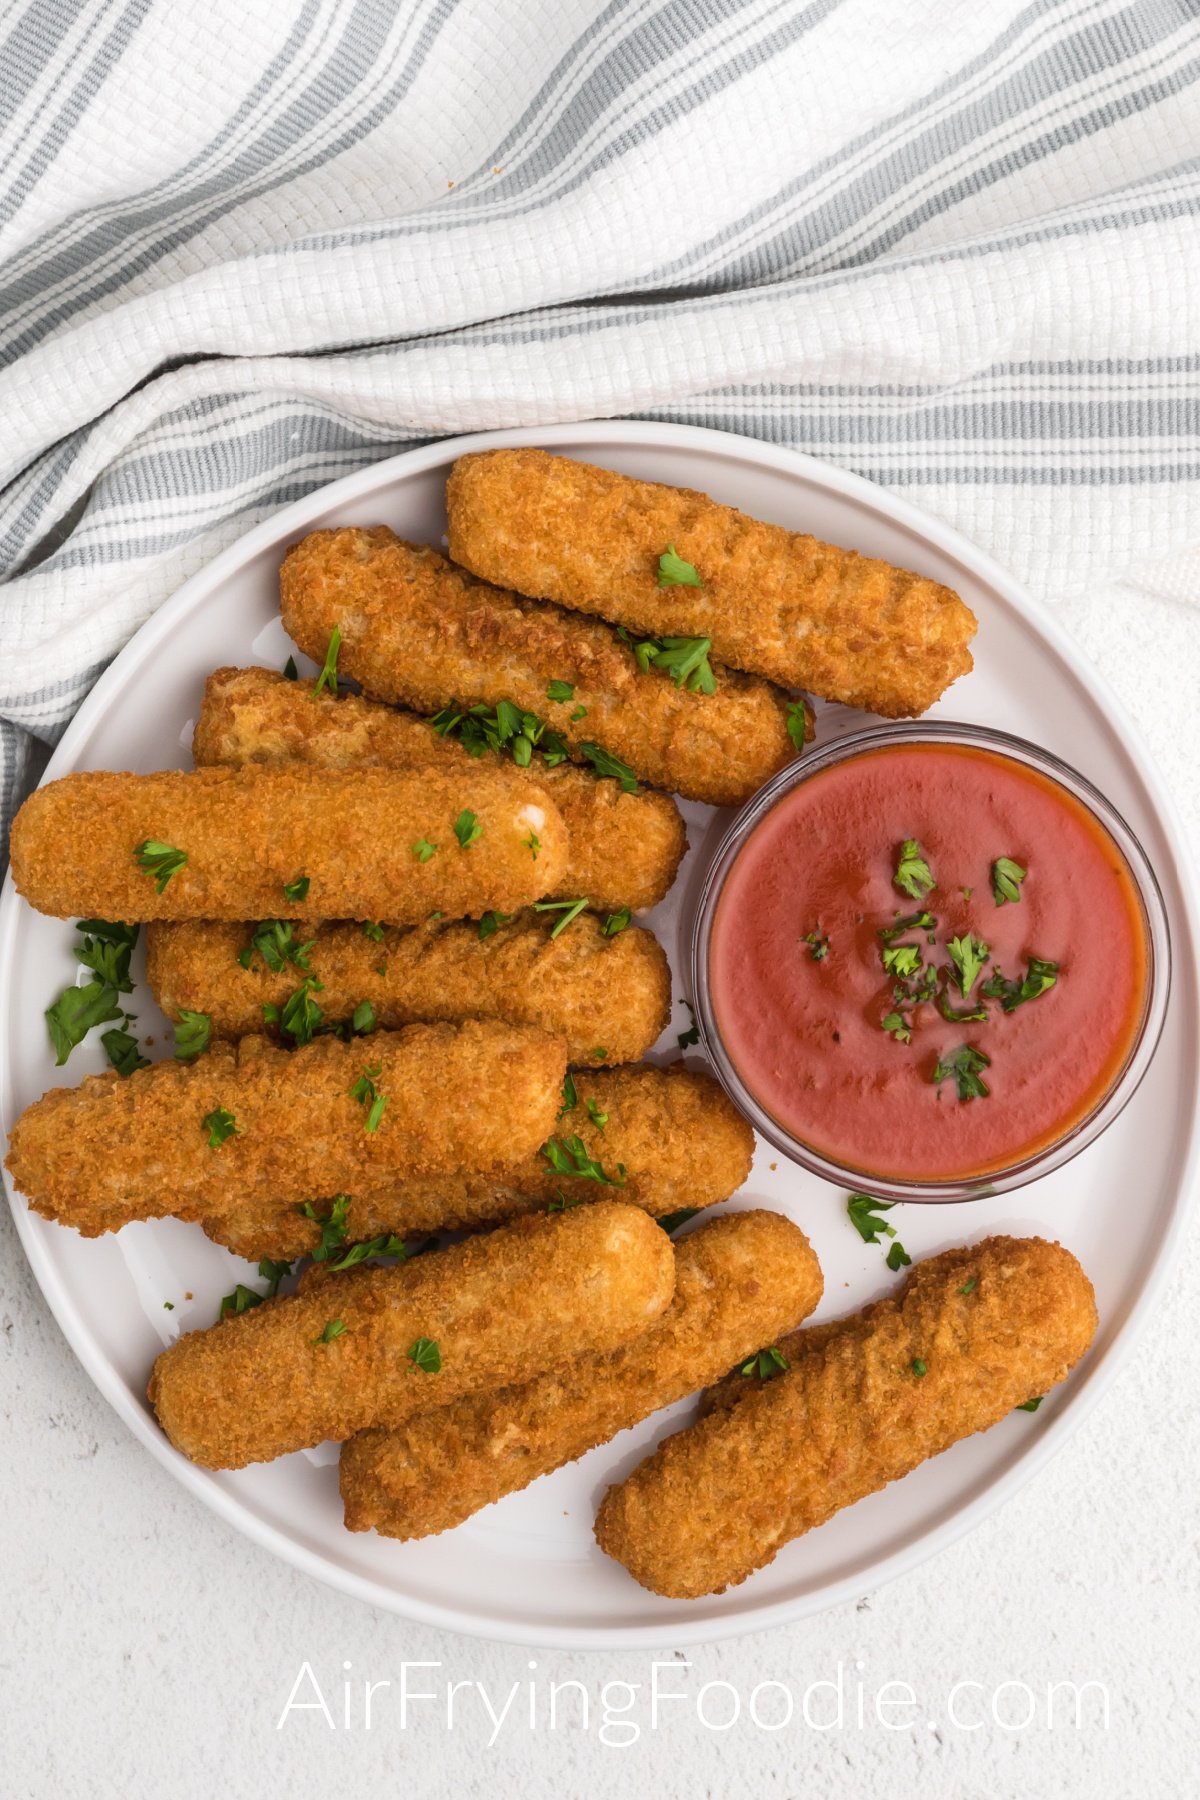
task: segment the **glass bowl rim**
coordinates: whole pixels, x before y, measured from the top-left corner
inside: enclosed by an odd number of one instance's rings
[[[693,1004],[702,1042],[717,1080],[761,1136],[802,1168],[841,1188],[869,1189],[877,1198],[931,1204],[980,1199],[1021,1187],[1065,1165],[1101,1135],[1131,1101],[1152,1061],[1164,1028],[1171,983],[1171,940],[1166,908],[1156,874],[1135,832],[1112,802],[1079,770],[1039,744],[999,729],[957,721],[893,722],[856,730],[796,758],[767,781],[736,814],[723,835],[704,875],[693,926],[690,963]],[[869,1173],[823,1155],[797,1138],[770,1114],[749,1088],[723,1045],[710,992],[708,952],[717,905],[731,867],[755,828],[786,794],[823,771],[858,754],[921,743],[965,744],[1009,758],[1050,778],[1086,808],[1114,841],[1128,867],[1141,905],[1146,935],[1147,974],[1142,1015],[1120,1072],[1087,1115],[1051,1143],[1000,1169],[973,1177],[908,1180]]]

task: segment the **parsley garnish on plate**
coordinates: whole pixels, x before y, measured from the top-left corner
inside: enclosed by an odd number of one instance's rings
[[[462,850],[469,849],[483,834],[483,827],[478,823],[477,814],[465,808],[459,815],[453,827],[455,836]]]
[[[298,679],[298,669],[293,655],[289,655],[282,671],[284,678],[293,682]]]
[[[338,689],[338,660],[341,642],[340,628],[335,626],[331,633],[323,665],[316,682],[312,696],[315,700],[327,688],[336,699]]]
[[[898,1238],[895,1228],[876,1215],[891,1210],[895,1203],[881,1201],[860,1191],[849,1195],[847,1202],[848,1217],[865,1243],[872,1244],[881,1243],[884,1236],[894,1240],[887,1250],[886,1264],[894,1272],[912,1262]]]
[[[1026,877],[1028,871],[1009,857],[1000,857],[991,864],[991,876],[994,900],[997,906],[1007,903],[1017,903],[1021,900],[1020,886]]]
[[[921,900],[936,884],[918,841],[913,838],[903,841],[893,881],[894,885],[913,899]]]
[[[1020,1403],[1016,1409],[1032,1413],[1037,1411],[1041,1404],[1044,1396],[1036,1396],[1023,1403]]]
[[[674,545],[670,544],[665,552],[659,556],[657,579],[659,587],[680,585],[702,588],[703,584],[694,565],[678,555]]]
[[[149,1059],[142,1055],[136,1038],[123,1028],[115,1028],[101,1034],[101,1042],[110,1063],[122,1077],[127,1077],[138,1069],[150,1066]],[[127,1023],[131,1015],[126,1015]]]
[[[346,1222],[350,1203],[350,1195],[340,1194],[331,1198],[329,1215],[323,1218],[317,1212],[312,1202],[305,1202],[297,1209],[307,1218],[317,1224],[320,1230],[319,1243],[310,1253],[315,1262],[327,1261],[332,1251],[344,1243],[348,1234]]]
[[[210,1148],[220,1147],[228,1138],[238,1132],[234,1115],[225,1108],[216,1108],[204,1117],[200,1128],[208,1134],[207,1141]]]
[[[299,942],[293,922],[276,919],[262,920],[256,927],[249,943],[238,955],[237,959],[242,968],[249,969],[256,952],[272,973],[279,973],[290,963],[305,971],[310,968],[308,954],[316,940]]]
[[[95,919],[79,920],[77,930],[83,935],[83,944],[75,948],[74,955],[83,966],[93,971],[101,980],[123,993],[132,993],[133,984],[130,974],[131,957],[139,936],[140,926]]]
[[[349,1090],[351,1097],[369,1108],[363,1129],[373,1134],[378,1128],[389,1098],[379,1092],[376,1085],[382,1075],[382,1064],[365,1069]]]
[[[584,896],[575,900],[547,901],[534,902],[533,907],[534,912],[558,912],[563,915],[557,920],[549,934],[551,940],[557,938],[589,905],[588,897]]]
[[[571,683],[561,680],[550,680],[547,689],[547,697],[550,701],[561,703],[571,700],[574,696],[574,688]]]
[[[211,1032],[211,1016],[205,1013],[182,1008],[174,1028],[175,1056],[178,1060],[191,1060],[208,1048]]]
[[[264,1297],[244,1284],[238,1283],[233,1291],[221,1299],[219,1307],[218,1323],[231,1316],[238,1316],[261,1304]]]
[[[954,1049],[937,1062],[931,1078],[936,1086],[953,1077],[959,1101],[970,1101],[977,1097],[987,1097],[991,1091],[982,1078],[981,1071],[990,1067],[990,1059],[984,1052],[965,1044]]]
[[[579,752],[592,766],[598,774],[616,779],[624,792],[638,793],[638,783],[633,771],[627,764],[596,743],[585,742],[578,745]]]
[[[698,1216],[701,1209],[697,1208],[684,1208],[665,1215],[658,1216],[655,1221],[667,1234],[671,1235],[694,1217]]]
[[[157,840],[146,839],[133,852],[138,868],[155,877],[156,894],[161,895],[172,878],[188,861],[187,853]]]
[[[72,1049],[77,1046],[94,1026],[122,1018],[123,1011],[117,990],[109,984],[96,979],[80,987],[68,987],[45,1013],[49,1036],[56,1053],[56,1067],[65,1064]]]
[[[607,938],[614,937],[627,928],[631,922],[631,910],[627,905],[607,917],[602,928],[602,935]]]
[[[423,837],[411,846],[412,854],[422,863],[428,862],[440,847]]]
[[[982,971],[990,954],[989,946],[969,932],[963,936],[950,939],[947,947],[954,969],[954,978],[964,998],[969,997],[971,990]]]
[[[788,734],[797,752],[804,751],[808,736],[808,713],[803,701],[788,703],[787,728]]]
[[[758,1379],[764,1382],[789,1369],[790,1365],[787,1359],[775,1345],[759,1351],[741,1366],[741,1373],[745,1376],[757,1375]]]
[[[321,1333],[314,1343],[318,1345],[328,1344],[346,1333],[347,1328],[342,1320],[334,1319],[327,1322]]]
[[[617,1164],[618,1174],[614,1176],[607,1173],[600,1162],[590,1156],[581,1138],[577,1134],[561,1139],[552,1136],[539,1152],[557,1174],[573,1178],[593,1180],[600,1184],[618,1187],[625,1185],[626,1171],[623,1164]]]
[[[677,1045],[682,1050],[699,1045],[700,1033],[695,1018],[694,1006],[684,999],[683,1003],[691,1017],[692,1023],[685,1031],[677,1035]]]
[[[425,1337],[419,1337],[408,1350],[408,1359],[414,1367],[426,1373],[437,1373],[441,1371],[442,1361],[438,1341]]]

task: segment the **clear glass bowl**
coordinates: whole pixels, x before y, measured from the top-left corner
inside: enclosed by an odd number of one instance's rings
[[[1108,800],[1080,773],[1037,745],[1009,734],[966,723],[892,724],[855,733],[797,759],[767,783],[736,816],[716,852],[701,890],[693,937],[691,966],[695,1014],[704,1045],[721,1085],[762,1136],[799,1165],[838,1186],[869,1189],[875,1196],[891,1200],[944,1203],[978,1198],[1016,1188],[1061,1167],[1093,1141],[1114,1121],[1135,1093],[1153,1058],[1163,1027],[1170,985],[1170,937],[1165,908],[1155,874],[1134,832]],[[718,903],[730,868],[755,827],[786,794],[828,768],[864,752],[922,744],[966,745],[1012,759],[1062,786],[1108,832],[1126,862],[1142,906],[1147,962],[1142,1014],[1121,1070],[1093,1109],[1047,1146],[986,1175],[938,1180],[883,1176],[834,1161],[793,1135],[756,1098],[727,1051],[716,1020],[709,979],[710,940]]]

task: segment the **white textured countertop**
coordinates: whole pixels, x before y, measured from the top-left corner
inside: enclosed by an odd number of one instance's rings
[[[0,1794],[11,1796],[286,1794],[293,1800],[335,1794],[539,1796],[870,1796],[1005,1800],[1177,1796],[1194,1793],[1200,1718],[1200,1521],[1195,1474],[1200,1443],[1200,1361],[1192,1325],[1200,1310],[1200,1248],[1185,1249],[1162,1306],[1121,1376],[1056,1462],[989,1523],[908,1577],[814,1621],[710,1648],[589,1656],[529,1652],[445,1635],[363,1607],[278,1564],[212,1517],[136,1446],[75,1363],[33,1284],[6,1213],[0,1223],[0,1367],[4,1703],[0,1708]],[[1195,843],[1200,839],[1199,609],[1117,586],[1059,614],[1125,699],[1168,779]],[[774,1732],[780,1690],[763,1687],[748,1714],[756,1683],[837,1683],[841,1664],[842,1722],[833,1685],[812,1690],[809,1716]],[[578,1689],[549,1730],[547,1684],[577,1678],[588,1691],[589,1729],[581,1729]],[[910,1683],[916,1703],[876,1711],[884,1683]],[[689,1694],[648,1722],[654,1661],[660,1690]],[[405,1725],[399,1697],[405,1662],[410,1693],[437,1688],[438,1702],[411,1700]],[[363,1681],[393,1684],[376,1692],[370,1729],[363,1722]],[[448,1683],[480,1684],[458,1690],[453,1729],[445,1725]],[[1103,1684],[1082,1691],[1078,1727],[1066,1682]],[[743,1716],[727,1730],[731,1692],[708,1682],[736,1689]],[[329,1711],[320,1710],[312,1682],[296,1680],[307,1661]],[[1194,1104],[1194,1072],[1183,1072],[1181,1104]],[[347,1728],[342,1681],[353,1683]]]

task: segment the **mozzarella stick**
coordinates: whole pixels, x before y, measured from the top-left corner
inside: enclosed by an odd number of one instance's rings
[[[645,782],[714,805],[739,805],[797,752],[789,733],[789,703],[783,694],[758,678],[717,669],[715,693],[694,693],[658,668],[641,669],[634,650],[609,627],[480,583],[428,547],[406,543],[382,527],[316,531],[290,550],[280,572],[284,626],[306,654],[323,661],[335,627],[340,633],[339,669],[371,696],[432,714],[449,705],[497,707],[503,700],[535,715],[559,736],[573,760],[588,761],[588,745],[598,746]],[[807,715],[798,711],[793,728],[801,735]]]
[[[38,910],[58,917],[93,916],[122,920],[286,918],[316,917],[418,923],[436,909],[449,916],[478,916],[490,909],[510,911],[541,898],[559,884],[567,859],[567,826],[545,790],[532,783],[519,789],[481,767],[416,773],[374,769],[349,771],[293,766],[138,774],[98,772],[70,775],[40,788],[20,807],[11,832],[12,871],[18,891]]]
[[[567,1040],[569,1061],[585,1061],[595,1046],[606,1046],[610,1063],[636,1061],[652,1045],[668,1021],[671,980],[666,957],[651,933],[634,927],[606,937],[604,920],[583,912],[554,937],[562,912],[526,913],[490,929],[492,922],[430,922],[408,930],[377,927],[369,937],[358,924],[310,925],[295,930],[292,943],[303,965],[280,959],[271,927],[263,940],[271,964],[257,948],[254,924],[187,922],[155,924],[147,930],[147,980],[162,1010],[174,1020],[185,1010],[208,1014],[214,1035],[235,1038],[263,1031],[264,1005],[282,1009],[306,976],[318,983],[311,996],[327,1023],[348,1022],[365,1003],[376,1026],[391,1030],[415,1021],[457,1021],[471,1017],[491,1017],[534,1026]]]
[[[791,1541],[969,1435],[988,1429],[1024,1403],[1061,1382],[1089,1348],[1098,1322],[1091,1284],[1071,1253],[1046,1240],[996,1237],[916,1263],[897,1297],[879,1301],[826,1335],[821,1348],[743,1397],[666,1440],[623,1481],[609,1488],[596,1517],[596,1541],[646,1588],[671,1598],[695,1598],[740,1583]]]
[[[754,1149],[754,1133],[711,1076],[677,1067],[639,1065],[611,1070],[572,1071],[565,1098],[574,1103],[547,1127],[544,1146],[509,1168],[409,1178],[369,1188],[342,1183],[351,1194],[343,1223],[345,1242],[367,1240],[388,1232],[403,1236],[447,1229],[471,1228],[528,1213],[615,1197],[659,1217],[689,1208],[701,1209],[728,1199],[748,1178]],[[309,1251],[320,1241],[320,1225],[268,1196],[249,1196],[242,1206],[223,1210],[204,1224],[209,1237],[253,1261],[266,1255],[286,1259]]]
[[[790,687],[893,718],[925,713],[952,681],[973,667],[969,646],[978,621],[958,595],[928,578],[750,517],[697,491],[652,483],[533,449],[512,449],[473,454],[456,461],[447,488],[450,556],[480,578],[611,620],[639,633],[710,638],[717,659]],[[660,559],[674,555],[664,568],[684,577],[664,586]]]
[[[222,668],[208,678],[193,738],[193,757],[198,766],[304,762],[331,768],[383,767],[404,770],[435,768],[457,771],[479,764],[456,737],[439,734],[428,720],[351,694],[316,694],[313,680],[291,680],[263,668]],[[568,855],[555,894],[572,898],[586,895],[598,910],[646,909],[662,901],[672,884],[686,846],[686,832],[677,805],[668,795],[646,790],[626,794],[618,783],[566,762],[551,767],[540,757],[528,775],[492,751],[484,752],[483,765],[526,787],[531,778],[550,795],[567,825]]]
[[[437,1171],[478,1169],[531,1157],[554,1129],[565,1065],[565,1042],[530,1028],[491,1021],[468,1021],[458,1026],[421,1024],[346,1042],[325,1035],[292,1053],[253,1038],[214,1047],[193,1062],[164,1061],[121,1078],[115,1071],[86,1078],[78,1087],[52,1089],[26,1109],[12,1130],[7,1168],[35,1211],[93,1236],[135,1220],[166,1216],[208,1221],[240,1206],[296,1207],[324,1196]]]
[[[377,1428],[351,1438],[342,1451],[340,1476],[347,1528],[403,1539],[425,1537],[452,1528],[483,1507],[577,1457],[645,1417],[693,1392],[737,1357],[745,1357],[812,1311],[821,1298],[823,1277],[804,1233],[779,1213],[748,1210],[708,1222],[675,1246],[675,1296],[666,1313],[633,1341],[615,1350],[545,1370],[519,1385],[471,1396],[450,1407],[418,1414],[397,1428]]]
[[[169,1440],[189,1459],[210,1468],[237,1468],[405,1418],[421,1408],[445,1408],[472,1394],[619,1344],[645,1330],[669,1306],[675,1279],[670,1241],[642,1211],[612,1204],[524,1221],[396,1268],[363,1268],[338,1275],[182,1338],[156,1360],[148,1393]]]

